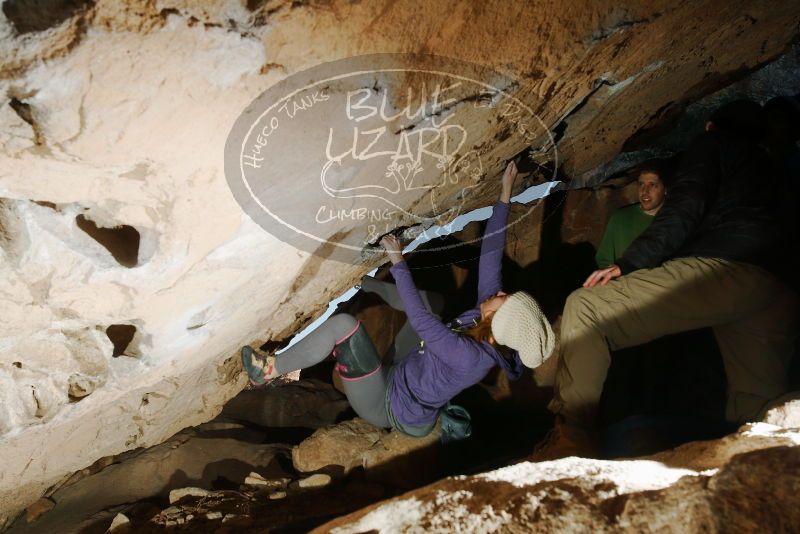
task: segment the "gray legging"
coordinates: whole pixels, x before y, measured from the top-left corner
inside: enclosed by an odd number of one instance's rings
[[[419,338],[407,320],[396,336],[383,359],[383,363],[376,361],[378,368],[361,376],[342,377],[343,386],[350,405],[361,418],[376,426],[386,428],[391,426],[387,413],[385,403],[390,364],[399,362],[411,349],[419,344]],[[359,327],[359,321],[350,314],[340,313],[332,316],[311,333],[294,345],[276,357],[276,369],[278,373],[284,374],[315,365],[332,353],[337,346],[343,343],[356,333]],[[375,293],[382,297],[385,302],[395,309],[405,311],[401,300],[395,285],[366,276],[362,281],[362,290]],[[420,291],[420,295],[427,308],[434,313],[440,313],[445,302],[440,294]]]

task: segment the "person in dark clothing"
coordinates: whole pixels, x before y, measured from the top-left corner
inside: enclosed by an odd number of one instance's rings
[[[649,227],[632,243],[615,265],[594,272],[581,287],[568,297],[561,322],[561,358],[556,376],[554,397],[548,408],[557,414],[557,425],[549,437],[534,454],[532,459],[546,459],[575,454],[594,455],[593,427],[610,360],[610,351],[637,345],[668,334],[712,326],[723,357],[728,383],[726,420],[739,423],[756,419],[768,402],[787,391],[786,369],[797,333],[797,300],[792,291],[771,272],[780,227],[771,211],[774,173],[765,152],[756,144],[764,132],[763,109],[754,102],[738,101],[721,108],[711,116],[704,133],[698,136],[685,154],[670,185],[669,196]]]
[[[796,235],[797,229],[800,225],[800,148],[797,143],[800,138],[800,100],[796,97],[777,97],[768,101],[764,107],[767,118],[767,133],[762,143],[767,150],[773,163],[777,170],[780,182],[778,186],[779,194],[775,197],[776,205],[775,210],[780,218],[783,231],[782,238],[784,245],[780,264],[783,268],[781,274],[796,291],[800,291],[800,283],[796,275],[800,268],[800,249]]]
[[[767,134],[762,142],[779,172],[780,180],[778,187],[780,194],[776,196],[776,212],[780,218],[783,229],[778,273],[796,292],[800,293],[800,279],[797,275],[800,271],[800,241],[797,237],[797,230],[800,226],[800,148],[798,144],[800,137],[800,95],[776,97],[768,101],[764,106],[767,117]],[[796,345],[793,361],[789,372],[792,389],[800,388],[800,341]]]
[[[637,237],[648,227],[663,204],[666,196],[665,180],[668,169],[667,163],[659,160],[652,160],[642,164],[637,168],[638,196],[638,202],[623,207],[615,211],[608,222],[602,239],[595,256],[595,261],[598,267],[603,268],[613,264],[624,252],[633,240]]]
[[[455,395],[480,381],[496,366],[506,371],[511,379],[519,379],[525,367],[536,367],[551,355],[555,342],[551,327],[535,300],[525,292],[507,294],[502,291],[501,269],[512,185],[517,174],[516,166],[512,161],[504,172],[500,197],[486,226],[479,263],[478,302],[447,326],[431,310],[414,284],[410,270],[402,255],[399,241],[394,236],[386,236],[380,241],[393,265],[390,270],[396,282],[396,290],[391,284],[365,279],[364,288],[381,294],[390,304],[404,311],[418,337],[405,347],[394,347],[395,359],[392,366],[385,366],[360,322],[349,314],[334,315],[305,338],[279,355],[261,355],[248,346],[242,348],[242,361],[252,383],[263,384],[281,375],[316,364],[332,353],[337,360],[336,367],[351,405],[359,416],[376,426],[396,429],[410,436],[425,436],[433,429],[442,410]]]
[[[670,197],[648,229],[634,241],[614,266],[596,271],[583,286],[592,287],[598,283],[603,285],[612,279],[639,269],[659,267],[666,259],[681,257],[708,257],[749,263],[767,268],[775,267],[772,253],[779,242],[780,224],[773,211],[777,177],[768,156],[757,144],[766,131],[765,117],[760,105],[743,99],[729,104],[714,112],[706,126],[707,131],[694,141],[682,159],[680,169],[670,190]]]

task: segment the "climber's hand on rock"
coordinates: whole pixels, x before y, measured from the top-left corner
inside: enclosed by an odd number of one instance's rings
[[[393,265],[398,263],[404,261],[402,253],[402,246],[398,238],[392,235],[385,235],[380,241],[380,243],[386,251],[386,253]]]
[[[622,274],[619,266],[615,265],[610,265],[612,266],[594,271],[586,280],[582,286],[586,288],[590,288],[600,283],[600,285],[606,285],[611,280],[618,277]]]
[[[515,163],[512,159],[508,164],[504,172],[502,179],[502,186],[500,200],[505,203],[509,203],[514,182],[518,174],[518,171]]]

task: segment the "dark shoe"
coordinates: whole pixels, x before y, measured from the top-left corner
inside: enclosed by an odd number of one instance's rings
[[[275,366],[275,355],[261,354],[248,345],[241,348],[241,357],[244,369],[247,371],[248,377],[251,385],[257,387],[266,385],[278,376]]]
[[[581,427],[567,424],[557,419],[555,425],[548,433],[536,446],[533,452],[526,460],[533,462],[549,461],[572,456],[587,458],[599,458],[595,435]]]

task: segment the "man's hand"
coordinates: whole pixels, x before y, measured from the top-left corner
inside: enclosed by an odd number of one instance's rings
[[[502,178],[502,186],[500,200],[505,203],[509,203],[514,182],[518,174],[518,171],[515,163],[513,160],[507,165]]]
[[[607,268],[596,270],[587,278],[583,285],[586,288],[590,288],[600,283],[600,285],[606,285],[611,280],[618,277],[622,274],[619,266],[615,265],[612,265]]]
[[[394,235],[385,235],[380,241],[381,246],[385,249],[386,253],[393,265],[398,263],[404,261],[402,253],[402,246],[399,240]]]

